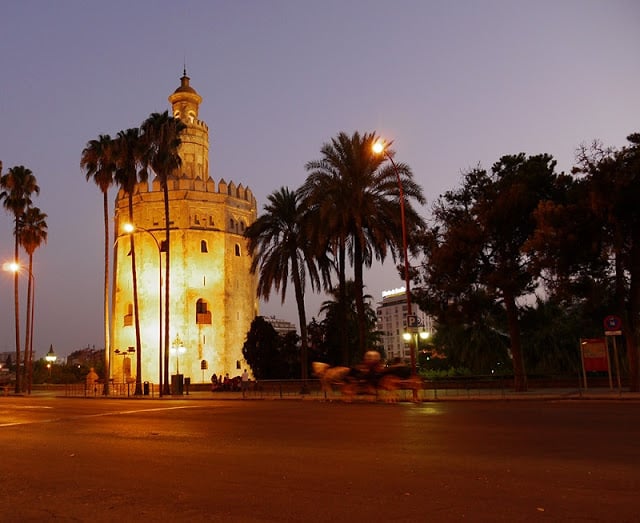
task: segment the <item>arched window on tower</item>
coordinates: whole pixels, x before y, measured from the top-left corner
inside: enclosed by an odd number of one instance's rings
[[[201,298],[196,301],[196,324],[211,324],[211,313],[208,309],[208,303]]]
[[[200,245],[200,249],[202,253],[208,253],[208,249],[207,242],[206,240],[201,240]]]
[[[235,244],[235,256],[238,256],[238,258],[241,254],[240,246],[239,244]]]

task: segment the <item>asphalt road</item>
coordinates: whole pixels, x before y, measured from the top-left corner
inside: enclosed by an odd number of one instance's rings
[[[475,401],[393,405],[310,401],[151,399],[136,400],[0,397],[0,522],[62,521],[123,522],[133,521],[308,522],[589,521],[640,522],[640,402],[632,401]]]

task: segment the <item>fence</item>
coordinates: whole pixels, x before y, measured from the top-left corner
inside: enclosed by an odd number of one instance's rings
[[[252,399],[294,399],[298,398],[321,399],[339,399],[342,394],[339,386],[334,386],[330,392],[324,392],[318,379],[310,379],[305,382],[301,380],[264,380],[252,381],[244,394],[240,389],[211,391],[211,383],[185,383],[183,394],[177,394],[173,397],[192,396],[200,398],[225,399],[246,397]],[[489,398],[506,398],[514,393],[513,376],[470,376],[466,377],[424,379],[417,398],[421,401],[434,401],[442,399]],[[533,396],[561,392],[568,395],[584,393],[580,377],[551,376],[547,377],[529,377],[527,395]],[[122,398],[134,397],[139,398],[156,398],[160,396],[159,384],[147,382],[142,383],[142,394],[135,394],[136,384],[111,382],[110,387],[110,396]],[[103,383],[98,383],[89,387],[84,383],[64,385],[64,395],[71,397],[103,397]],[[589,383],[590,390],[594,389],[602,391],[608,389],[607,378],[594,378]],[[394,394],[399,401],[412,401],[413,391],[400,389]],[[378,391],[378,396],[384,397],[386,393]]]

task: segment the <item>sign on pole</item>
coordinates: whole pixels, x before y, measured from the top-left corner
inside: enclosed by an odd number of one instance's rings
[[[411,315],[407,315],[406,320],[407,318],[407,327],[410,328],[417,328],[419,325],[419,320],[416,314],[409,314]]]
[[[612,379],[609,358],[609,354],[606,343],[605,338],[595,338],[591,339],[581,339],[580,344],[582,365],[584,385],[585,389],[587,388],[587,372],[608,372],[610,388],[612,388]]]
[[[604,318],[604,325],[605,335],[610,336],[616,336],[622,334],[622,323],[620,317],[614,315],[610,315]]]

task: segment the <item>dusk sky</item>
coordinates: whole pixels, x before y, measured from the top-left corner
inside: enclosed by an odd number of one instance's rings
[[[306,179],[305,163],[320,158],[320,147],[340,132],[373,131],[394,142],[397,160],[410,165],[428,200],[421,213],[428,219],[432,202],[445,191],[459,186],[462,172],[479,164],[487,169],[504,154],[551,153],[558,161],[558,171],[570,171],[578,145],[597,139],[610,146],[622,147],[628,134],[640,131],[640,3],[636,0],[437,1],[425,0],[336,0],[70,1],[3,0],[0,9],[0,157],[5,169],[21,164],[32,170],[42,190],[33,203],[48,215],[49,240],[34,256],[36,291],[35,358],[44,356],[51,343],[60,357],[87,346],[103,348],[102,320],[103,254],[102,194],[94,183],[87,183],[78,163],[86,141],[138,125],[152,113],[169,109],[167,97],[178,87],[184,64],[194,87],[203,98],[199,114],[210,130],[210,176],[252,188],[261,214],[267,195],[285,185],[294,190]],[[13,281],[9,273],[0,273],[0,352],[14,350]],[[382,291],[404,285],[391,262],[365,273],[366,292],[379,302]],[[13,257],[12,219],[4,210],[0,212],[0,262]],[[276,293],[260,312],[297,322],[293,292],[282,307]],[[307,316],[310,321],[325,298],[307,290]],[[20,312],[23,319],[26,291],[21,294]]]

